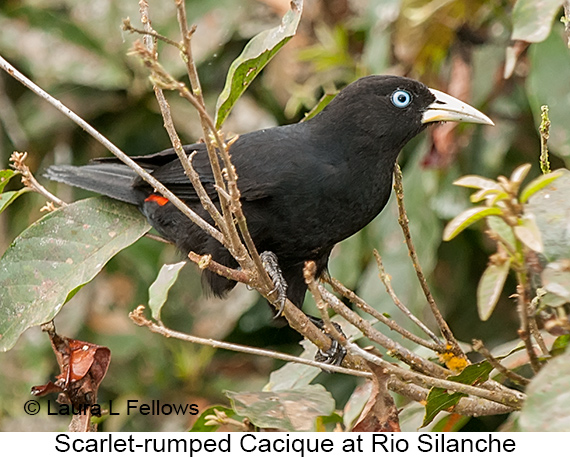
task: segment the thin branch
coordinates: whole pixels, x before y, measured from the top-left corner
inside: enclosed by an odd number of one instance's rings
[[[397,199],[399,213],[399,217],[398,221],[402,229],[404,236],[412,262],[422,289],[441,332],[445,339],[451,346],[452,352],[460,358],[467,359],[464,353],[438,308],[432,295],[418,260],[417,253],[413,244],[409,227],[409,222],[405,208],[404,203],[403,180],[401,170],[396,162],[394,169],[394,188]]]
[[[346,344],[346,336],[340,333],[336,327],[333,324],[328,313],[328,308],[327,303],[323,298],[315,278],[316,270],[316,265],[314,261],[306,261],[303,271],[304,277],[309,290],[314,298],[322,319],[326,333],[327,333],[344,347]]]
[[[476,397],[471,397],[467,396],[460,399],[458,403],[448,411],[462,415],[477,417],[503,414],[507,414],[514,411],[514,408],[502,404]],[[426,387],[422,387],[408,382],[403,381],[394,375],[389,377],[388,382],[388,388],[392,391],[417,402],[421,403],[426,401],[429,391]]]
[[[153,84],[153,88],[155,93],[164,122],[164,126],[169,136],[173,148],[176,153],[200,200],[202,205],[208,212],[224,236],[224,240],[228,237],[227,228],[219,212],[205,190],[198,174],[192,166],[191,160],[183,149],[182,143],[175,129],[169,104],[164,95],[163,91],[157,84]],[[146,0],[141,0],[139,4],[142,22],[145,30],[148,34],[144,39],[146,48],[153,55],[155,60],[158,59],[156,43],[156,39],[151,39],[154,35],[148,11],[148,4]],[[181,51],[183,47],[179,45]]]
[[[413,322],[427,335],[436,343],[436,351],[440,352],[444,352],[446,349],[444,345],[436,335],[402,303],[397,296],[391,284],[391,280],[389,276],[386,272],[380,255],[375,248],[373,252],[378,266],[380,278],[385,287],[387,292],[396,306]]]
[[[478,352],[486,358],[493,367],[502,374],[516,383],[525,386],[529,384],[530,380],[514,372],[501,364],[499,360],[495,358],[485,346],[481,340],[473,340],[472,345],[473,349]]]
[[[251,276],[247,271],[234,269],[213,261],[211,255],[200,255],[193,252],[189,252],[188,257],[192,262],[196,263],[201,270],[206,269],[215,273],[218,275],[234,281],[243,283],[249,286],[252,286],[252,280]]]
[[[201,121],[206,136],[208,128],[214,137],[215,143],[224,163],[229,193],[232,198],[231,203],[233,213],[249,255],[245,260],[249,262],[250,255],[261,281],[272,292],[273,284],[264,268],[263,263],[247,227],[246,219],[242,210],[239,190],[237,184],[238,177],[230,159],[228,145],[222,141],[211,118],[200,113]],[[177,16],[183,40],[185,61],[187,66],[187,70],[193,93],[200,105],[205,108],[200,82],[192,53],[191,39],[196,27],[189,29],[186,15],[185,2],[181,0],[175,0],[177,11]],[[223,189],[223,186],[216,176],[216,184]],[[240,248],[237,252],[238,256],[243,255]],[[273,294],[273,298],[277,299],[277,294]],[[207,137],[205,141],[209,142]]]
[[[175,195],[110,141],[70,109],[58,100],[54,98],[30,80],[21,73],[0,55],[0,67],[21,83],[46,101],[63,114],[74,122],[123,162],[136,172],[140,177],[171,202],[184,214],[203,230],[217,240],[221,242],[223,238],[221,233],[205,221],[196,213],[185,204]]]
[[[541,365],[536,354],[531,340],[531,336],[529,328],[528,309],[529,305],[525,288],[523,285],[526,281],[521,278],[521,273],[517,274],[519,284],[517,286],[517,308],[521,325],[518,332],[519,336],[524,343],[531,367],[534,373],[538,373],[541,369]]]
[[[369,362],[379,366],[384,369],[386,373],[394,375],[404,381],[412,382],[421,386],[437,387],[448,390],[453,392],[457,392],[482,398],[505,405],[517,410],[521,409],[526,396],[520,392],[514,391],[505,392],[491,391],[478,387],[459,383],[443,379],[432,377],[405,369],[395,365],[390,364],[379,357],[368,352],[353,343],[347,342],[347,349],[352,353],[361,357]]]
[[[388,318],[370,305],[355,293],[335,278],[327,277],[323,280],[331,285],[332,289],[353,303],[365,312],[384,324],[401,335],[405,338],[413,342],[436,352],[440,352],[446,349],[441,345],[437,345],[430,341],[425,340],[410,332],[396,323],[394,320]]]
[[[550,173],[551,169],[550,168],[548,145],[549,135],[551,122],[548,115],[549,110],[547,105],[543,105],[541,108],[541,123],[539,129],[541,141],[540,166],[542,173],[545,174]]]
[[[286,300],[283,316],[287,319],[290,327],[298,332],[322,350],[326,351],[330,349],[331,341],[327,336],[310,321],[305,313],[288,300]],[[248,275],[245,271],[232,269],[214,261],[209,255],[201,256],[192,252],[189,255],[189,259],[195,263],[202,269],[207,269],[227,278],[244,283],[253,285],[256,281]],[[365,369],[366,365],[359,359],[348,355],[344,360],[344,365],[361,370]]]
[[[25,163],[28,152],[18,152],[14,151],[10,158],[11,166],[21,174],[21,181],[24,186],[29,189],[40,194],[50,201],[59,206],[66,206],[67,204],[51,193],[36,180],[29,168]]]
[[[127,19],[123,19],[122,26],[122,30],[132,33],[137,33],[141,35],[146,35],[153,38],[164,42],[177,48],[182,51],[182,45],[178,42],[174,41],[167,37],[158,33],[152,29],[146,29],[147,23],[142,22],[146,30],[138,29],[132,25],[129,18],[125,18]],[[148,5],[146,9],[148,10]]]
[[[327,290],[320,284],[319,289],[322,296],[333,310],[362,331],[364,335],[387,350],[389,354],[413,368],[423,373],[442,378],[451,374],[450,371],[436,364],[417,355],[391,339],[387,337],[373,327],[370,323],[348,308],[333,294]]]
[[[294,362],[319,368],[324,370],[361,377],[371,378],[373,374],[367,371],[355,370],[331,365],[278,352],[210,339],[197,337],[173,330],[149,320],[144,316],[144,306],[140,305],[128,315],[135,324],[146,327],[151,331],[162,335],[197,344],[223,349],[281,360],[288,362]]]

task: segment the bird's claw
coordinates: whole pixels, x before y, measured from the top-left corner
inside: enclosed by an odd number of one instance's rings
[[[329,349],[325,351],[321,349],[318,350],[314,357],[315,361],[337,366],[341,366],[347,351],[338,341],[331,337],[329,333],[327,332],[321,319],[310,316],[308,316],[310,320],[328,336],[331,341],[331,345]],[[340,325],[335,322],[331,322],[337,331],[342,335],[346,337]]]
[[[277,291],[277,298],[274,303],[280,308],[274,318],[277,318],[281,316],[284,310],[287,297],[287,284],[284,278],[281,270],[278,264],[277,256],[272,251],[264,251],[260,256],[264,267],[275,286],[269,293],[269,296]]]

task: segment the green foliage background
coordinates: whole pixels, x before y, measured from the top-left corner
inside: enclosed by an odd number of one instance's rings
[[[550,104],[552,169],[570,164],[570,58],[563,26],[556,19],[551,29],[514,62],[509,46],[514,19],[551,25],[552,15],[512,16],[514,1],[460,0],[321,0],[307,3],[298,33],[256,79],[231,114],[223,129],[238,133],[299,120],[324,93],[369,73],[396,73],[414,77],[435,88],[449,91],[449,81],[467,93],[461,97],[493,118],[496,128],[461,126],[442,140],[425,133],[406,148],[402,155],[407,208],[418,253],[442,310],[460,341],[482,338],[490,348],[516,339],[515,305],[507,296],[515,291],[511,277],[492,319],[483,324],[476,314],[476,286],[494,248],[479,224],[447,244],[440,241],[444,223],[469,206],[468,192],[450,184],[465,173],[494,178],[527,161],[534,165],[529,177],[538,177],[540,104]],[[39,85],[74,110],[128,154],[144,154],[170,147],[144,67],[127,53],[135,37],[120,30],[122,18],[138,23],[137,1],[86,2],[75,0],[8,0],[0,3],[0,53]],[[180,260],[175,250],[144,238],[115,257],[98,277],[70,300],[55,322],[61,334],[110,347],[112,364],[99,393],[102,404],[112,399],[116,407],[129,399],[198,404],[201,411],[216,403],[230,404],[223,391],[260,390],[279,362],[166,340],[132,324],[126,314],[148,300],[148,289],[162,265]],[[162,313],[163,322],[177,329],[204,336],[299,354],[298,336],[287,327],[274,327],[268,305],[255,293],[240,287],[224,301],[204,296],[195,267],[184,267]],[[82,163],[108,153],[88,135],[5,74],[0,74],[0,168],[6,168],[12,150],[29,151],[28,163],[38,177],[52,163]],[[193,42],[204,93],[212,113],[229,65],[253,35],[278,24],[289,2],[245,0],[187,0],[188,20],[198,26]],[[380,217],[361,232],[339,245],[333,253],[330,272],[376,307],[401,320],[378,278],[372,248],[379,249],[399,297],[418,315],[430,321],[399,231],[393,200]],[[24,415],[23,407],[32,385],[42,384],[58,372],[47,338],[37,328],[27,331],[13,350],[0,356],[0,430],[50,430],[67,428],[67,418]],[[0,253],[29,224],[41,217],[42,198],[29,192],[0,215]],[[120,416],[108,418],[101,427],[105,430],[187,430],[194,417]],[[202,134],[196,113],[175,94],[169,94],[176,126],[185,142],[194,142]],[[179,39],[173,3],[150,2],[153,25],[160,33]],[[318,379],[333,395],[341,410],[359,381],[345,376],[321,374]],[[176,50],[161,45],[161,61],[174,75],[182,77],[185,70]],[[493,430],[502,418],[470,419],[463,430]],[[50,183],[49,188],[66,201],[87,197],[87,193]],[[503,79],[505,65],[514,69],[510,79]]]

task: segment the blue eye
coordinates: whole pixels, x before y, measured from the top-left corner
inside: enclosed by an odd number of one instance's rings
[[[408,106],[411,102],[412,101],[412,97],[410,93],[404,90],[396,90],[391,96],[391,100],[394,105],[395,106],[399,108],[404,108]]]

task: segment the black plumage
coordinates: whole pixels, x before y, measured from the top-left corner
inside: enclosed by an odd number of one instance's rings
[[[231,146],[230,153],[237,172],[243,207],[251,234],[259,251],[270,251],[276,254],[284,278],[288,285],[287,296],[297,306],[302,307],[306,289],[302,271],[305,260],[315,260],[319,275],[324,271],[333,246],[355,233],[368,224],[386,205],[391,191],[392,171],[400,149],[431,122],[458,121],[492,123],[486,116],[460,101],[411,79],[393,76],[370,76],[361,79],[343,89],[321,113],[306,122],[260,130],[243,135]],[[47,178],[97,192],[138,206],[154,228],[166,238],[174,242],[182,252],[210,253],[217,262],[236,268],[237,263],[223,246],[196,226],[169,203],[150,197],[154,190],[125,165],[114,159],[105,159],[83,166],[51,166],[46,173]],[[133,158],[210,223],[210,217],[202,207],[173,150],[169,149],[159,153]],[[194,153],[193,164],[212,199],[218,201],[204,143],[184,146],[187,153]],[[234,286],[233,282],[206,271],[205,280],[215,294],[222,295]]]

